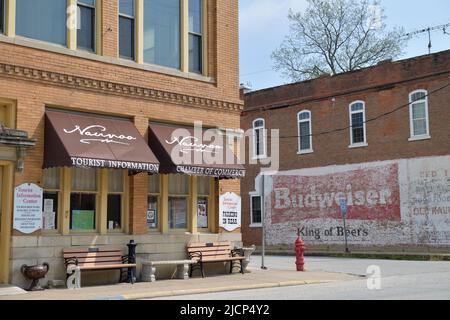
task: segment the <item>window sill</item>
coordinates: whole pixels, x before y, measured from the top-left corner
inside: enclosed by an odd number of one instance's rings
[[[265,154],[264,156],[256,156],[258,157],[253,156],[252,159],[253,160],[264,160],[268,158]]]
[[[249,227],[252,228],[262,228],[263,227],[261,223],[257,224],[259,223],[253,223],[255,224],[250,224]]]
[[[314,150],[312,149],[308,149],[310,150],[302,150],[297,152],[298,155],[304,155],[314,153]]]
[[[348,147],[348,148],[352,149],[353,148],[359,148],[368,147],[368,143],[359,143],[357,144],[353,144]]]
[[[0,34],[0,42],[3,42],[25,47],[42,50],[59,54],[62,54],[79,58],[126,67],[163,74],[165,75],[179,77],[213,84],[216,82],[214,78],[194,73],[186,73],[179,70],[168,68],[161,66],[149,64],[141,64],[134,61],[116,57],[103,56],[98,54],[81,49],[75,50],[71,50],[65,46],[27,38],[19,36],[11,37]]]
[[[422,136],[417,136],[411,137],[407,140],[410,142],[416,141],[427,140],[431,139],[431,136],[429,135],[420,135]]]

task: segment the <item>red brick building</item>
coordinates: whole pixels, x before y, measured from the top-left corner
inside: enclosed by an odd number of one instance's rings
[[[371,68],[248,93],[244,94],[245,106],[241,118],[241,129],[253,131],[253,136],[261,138],[254,142],[253,151],[247,150],[248,158],[259,158],[265,161],[274,154],[273,149],[278,147],[278,141],[272,141],[273,129],[279,130],[279,173],[264,178],[264,188],[259,174],[261,165],[247,165],[247,176],[241,183],[242,201],[242,226],[244,243],[261,245],[262,225],[261,208],[265,205],[266,242],[270,248],[292,248],[298,227],[309,250],[342,250],[344,243],[344,233],[340,202],[345,203],[347,208],[347,231],[350,250],[442,250],[447,251],[450,246],[450,50],[438,53],[395,62],[385,61]],[[272,164],[278,160],[271,158]]]
[[[238,2],[225,0],[173,0],[169,1],[135,0],[65,0],[59,1],[0,0],[0,121],[9,131],[2,131],[0,150],[1,222],[0,237],[0,282],[28,286],[28,282],[20,272],[20,266],[48,262],[51,269],[45,280],[66,279],[61,249],[74,246],[119,245],[126,251],[128,241],[132,239],[137,243],[138,260],[185,259],[187,242],[228,240],[235,244],[241,244],[240,228],[229,233],[218,226],[218,197],[227,192],[240,193],[239,181],[233,173],[236,167],[206,172],[204,163],[188,168],[165,159],[163,153],[169,149],[164,143],[174,137],[164,136],[161,126],[190,134],[195,122],[201,121],[204,128],[211,128],[218,134],[224,136],[239,127],[242,104],[239,95],[238,40]],[[25,183],[43,188],[43,225],[30,233],[16,228],[14,189]],[[103,283],[105,279],[94,274],[82,276],[83,281]],[[116,272],[108,275],[117,282]],[[132,144],[134,149],[119,149]],[[161,148],[157,153],[151,144]]]

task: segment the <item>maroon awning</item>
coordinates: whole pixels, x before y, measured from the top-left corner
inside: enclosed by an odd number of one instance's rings
[[[194,129],[194,127],[188,127],[157,123],[150,123],[149,134],[149,143],[152,150],[154,152],[161,164],[160,169],[160,173],[182,173],[191,175],[208,176],[223,178],[243,178],[245,175],[245,168],[241,165],[232,151],[227,145],[226,136],[217,134],[217,129]]]
[[[44,168],[69,166],[70,167],[80,167],[126,169],[136,171],[146,171],[152,173],[159,173],[159,162],[131,120],[95,115],[86,115],[53,110],[45,110],[45,135],[44,158]]]

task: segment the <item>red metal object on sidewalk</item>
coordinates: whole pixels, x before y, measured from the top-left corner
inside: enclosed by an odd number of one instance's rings
[[[304,271],[304,242],[300,237],[300,228],[298,228],[298,236],[295,242],[296,261],[297,271]]]

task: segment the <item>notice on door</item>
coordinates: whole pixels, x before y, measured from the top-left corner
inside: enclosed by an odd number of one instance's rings
[[[42,229],[42,225],[43,189],[34,184],[26,183],[15,188],[14,199],[14,209],[13,228],[18,231],[25,234],[30,234],[38,230]]]
[[[229,192],[220,196],[219,201],[219,225],[223,228],[228,231],[232,231],[236,229],[241,227],[241,197],[234,193]]]

